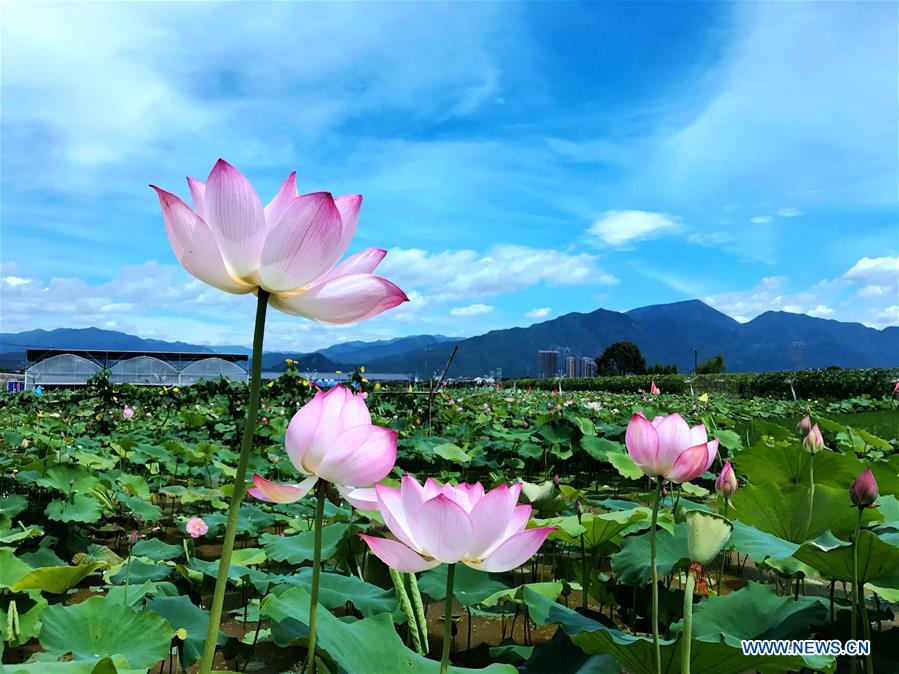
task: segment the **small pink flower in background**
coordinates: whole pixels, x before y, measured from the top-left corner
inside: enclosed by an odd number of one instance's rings
[[[436,567],[440,564],[461,562],[474,569],[492,572],[502,572],[516,568],[532,557],[554,529],[550,527],[525,529],[531,513],[531,506],[517,504],[522,484],[502,485],[486,493],[481,484],[442,485],[429,477],[423,485],[407,474],[403,476],[399,489],[376,484],[378,509],[395,540],[360,534],[374,554],[390,567],[403,572],[417,572]]]
[[[463,409],[461,406],[458,406],[455,408],[456,412],[462,413]]]
[[[651,386],[650,393],[653,395],[657,395],[661,393],[660,389],[658,387],[654,381],[651,382]]]
[[[260,419],[261,423],[265,424],[269,422],[268,421],[267,417],[263,417]]]
[[[126,405],[122,411],[122,415],[124,419],[129,420],[134,416],[134,411],[131,407]]]
[[[798,422],[797,427],[797,432],[801,435],[805,436],[810,432],[812,425],[811,420],[809,415],[807,415]]]
[[[196,539],[204,535],[208,532],[208,526],[202,518],[198,517],[195,517],[188,520],[185,528],[187,533],[193,538]]]
[[[178,259],[188,272],[205,283],[229,293],[246,294],[262,289],[271,293],[270,305],[281,311],[327,323],[342,324],[373,317],[408,300],[403,291],[386,279],[372,273],[387,253],[383,249],[369,248],[338,262],[347,249],[355,233],[362,200],[361,195],[333,196],[325,191],[298,196],[294,172],[289,175],[271,202],[265,208],[252,185],[236,168],[219,158],[205,183],[188,177],[193,209],[174,194],[153,186],[159,198],[168,239]]]
[[[716,493],[726,499],[730,499],[737,490],[739,485],[730,461],[728,459],[725,463],[716,481],[715,486]]]
[[[320,479],[334,484],[341,495],[355,507],[362,510],[374,510],[376,502],[375,489],[362,487],[376,483],[385,478],[393,468],[396,458],[396,432],[391,429],[372,425],[369,411],[363,399],[341,385],[336,385],[326,393],[318,391],[313,398],[296,413],[289,423],[285,438],[285,444],[288,457],[297,470],[308,477],[298,484],[283,484],[270,481],[257,474],[253,478],[254,487],[248,490],[249,494],[262,501],[281,503],[295,502],[307,494]]]
[[[625,442],[628,453],[645,474],[651,477],[659,477],[678,483],[687,482],[697,477],[710,468],[717,453],[718,439],[708,440],[705,426],[701,424],[691,428],[683,418],[677,413],[666,416],[657,416],[651,422],[639,413],[633,415],[626,430]]]

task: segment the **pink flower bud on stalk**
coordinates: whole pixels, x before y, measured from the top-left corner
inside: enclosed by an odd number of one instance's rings
[[[660,389],[658,387],[654,381],[651,382],[651,386],[650,393],[653,395],[657,395],[661,393]]]
[[[726,499],[730,499],[738,489],[738,483],[730,461],[728,459],[725,463],[715,483],[715,487],[716,493]]]
[[[824,442],[823,437],[817,424],[813,425],[808,433],[803,440],[803,446],[805,450],[811,454],[816,454],[824,449]]]
[[[138,532],[135,528],[130,532],[129,537],[129,543],[132,548],[137,542],[138,540]]]
[[[871,507],[879,496],[878,485],[871,469],[868,466],[852,483],[849,490],[850,498],[853,504],[859,508]]]
[[[123,419],[130,420],[134,415],[134,411],[131,407],[126,405],[123,409],[122,413]]]
[[[806,414],[798,423],[796,427],[798,433],[804,436],[808,434],[812,427],[810,416]]]
[[[189,519],[185,527],[186,531],[192,538],[196,539],[204,535],[208,532],[208,526],[202,518],[195,517]]]

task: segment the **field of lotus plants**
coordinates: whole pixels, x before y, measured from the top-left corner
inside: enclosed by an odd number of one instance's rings
[[[317,672],[439,672],[442,655],[451,671],[638,672],[850,671],[850,657],[742,654],[742,639],[871,639],[871,659],[856,662],[857,671],[896,672],[899,656],[890,637],[899,590],[899,448],[896,401],[866,398],[825,403],[660,394],[643,402],[639,395],[447,389],[438,393],[377,390],[357,376],[357,387],[314,393],[294,369],[263,391],[248,472],[257,476],[238,513],[213,666],[219,671],[300,672],[314,642]],[[4,396],[0,413],[0,622],[5,672],[197,671],[204,648],[246,411],[247,387],[216,381],[181,390],[114,388],[99,381],[87,390]]]
[[[790,401],[731,397],[698,389],[688,394],[529,391],[516,388],[389,390],[368,383],[361,367],[350,386],[317,391],[291,363],[285,375],[264,386],[259,373],[268,307],[327,323],[362,321],[407,300],[401,289],[372,272],[386,253],[371,248],[339,262],[355,232],[361,196],[297,195],[293,173],[266,208],[239,171],[220,159],[205,183],[188,180],[194,207],[157,187],[168,238],[184,269],[220,291],[257,296],[250,383],[211,381],[184,388],[114,387],[101,375],[79,390],[12,393],[0,398],[0,655],[4,674],[123,674],[133,672],[289,672],[367,674],[482,671],[491,673],[620,672],[647,674],[807,671],[899,672],[894,607],[899,601],[899,406],[893,397]]]

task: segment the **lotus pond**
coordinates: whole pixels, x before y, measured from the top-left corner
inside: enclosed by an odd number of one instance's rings
[[[442,564],[416,574],[390,570],[358,535],[385,536],[383,514],[354,508],[333,490],[324,497],[315,666],[320,673],[438,672],[448,612],[450,672],[683,672],[684,650],[693,673],[899,671],[895,610],[899,599],[899,409],[895,399],[862,397],[838,401],[743,399],[714,394],[641,396],[584,391],[556,394],[546,391],[448,389],[438,393],[378,390],[357,376],[374,423],[397,431],[397,463],[383,484],[398,487],[404,473],[448,483],[521,484],[518,503],[531,505],[528,528],[554,528],[537,553],[520,567],[500,573]],[[246,406],[247,386],[210,381],[185,389],[114,387],[96,379],[88,389],[7,395],[0,399],[0,649],[4,672],[39,674],[196,671],[204,646]],[[309,639],[317,498],[310,495],[284,505],[248,498],[241,505],[214,665],[220,672],[302,672]],[[718,455],[707,471],[683,484],[668,483],[653,514],[656,486],[634,462],[625,445],[626,429],[636,411],[652,417],[677,413],[718,440]],[[284,452],[288,422],[314,392],[293,369],[264,390],[248,469],[275,482],[298,482],[302,477]],[[740,641],[758,639],[848,639],[854,635],[871,641],[871,658],[824,655],[743,655]],[[721,514],[729,531],[720,553],[698,565],[690,537],[695,512]],[[869,466],[880,492],[873,507],[854,507],[849,486]],[[805,450],[797,424],[806,414],[819,426],[825,448],[815,455]],[[659,656],[653,643],[651,540],[655,530]],[[729,459],[738,485],[726,502],[716,491],[716,477]],[[447,612],[448,569],[455,573]]]

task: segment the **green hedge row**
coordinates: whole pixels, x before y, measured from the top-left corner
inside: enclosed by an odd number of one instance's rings
[[[620,393],[644,390],[648,392],[653,381],[665,393],[689,393],[691,384],[695,393],[712,392],[728,393],[748,397],[792,398],[791,384],[798,398],[806,399],[821,398],[843,399],[865,394],[876,397],[892,394],[899,376],[899,369],[826,369],[795,371],[690,375],[642,375],[563,379],[562,384],[563,390],[594,390]],[[517,386],[549,390],[558,389],[558,379],[540,379],[531,378],[514,380]]]

